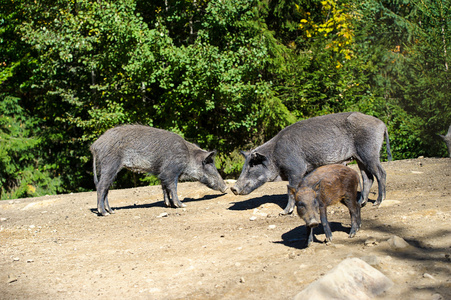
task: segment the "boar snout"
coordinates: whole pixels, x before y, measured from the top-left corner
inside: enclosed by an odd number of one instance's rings
[[[311,219],[306,223],[307,227],[314,228],[318,226],[320,225],[318,224],[320,224],[318,220],[314,219]]]
[[[228,189],[227,185],[224,184],[221,188],[220,190],[222,193],[226,193],[227,189]]]
[[[239,188],[238,188],[235,186],[234,186],[230,188],[231,190],[235,195],[239,195],[240,192]]]

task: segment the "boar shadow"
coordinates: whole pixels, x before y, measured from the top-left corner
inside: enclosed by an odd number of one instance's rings
[[[274,243],[282,244],[286,246],[298,249],[304,249],[308,247],[306,242],[308,238],[307,229],[305,225],[301,225],[287,232],[282,235],[282,241],[275,241]],[[341,231],[347,233],[349,233],[351,227],[345,227],[339,222],[329,222],[332,232],[336,232]],[[315,243],[324,243],[324,241],[317,239],[316,235],[320,234],[324,234],[323,226],[321,225],[313,229],[314,238],[313,241]]]
[[[276,195],[268,195],[260,197],[252,198],[244,201],[238,202],[233,202],[232,201],[233,205],[227,209],[232,210],[242,211],[257,208],[266,203],[272,203],[276,204],[282,208],[284,207],[288,197],[287,194],[278,194]]]
[[[119,207],[113,207],[114,210],[123,210],[132,209],[147,208],[156,207],[169,208],[165,205],[164,201],[159,201],[155,202],[146,204],[138,204],[130,205]],[[211,200],[222,196],[225,194],[216,194],[214,195],[205,195],[204,197],[200,198],[184,198],[183,202],[195,202],[205,200]],[[97,214],[97,209],[93,207],[90,211],[95,214]]]

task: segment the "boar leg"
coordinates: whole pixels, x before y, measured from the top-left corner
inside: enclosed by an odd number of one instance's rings
[[[360,213],[361,209],[359,204],[354,200],[353,202],[352,199],[345,199],[345,205],[348,207],[351,219],[351,227],[349,235],[349,239],[350,238],[354,237],[361,226],[361,218]]]
[[[332,242],[332,234],[329,223],[327,219],[327,211],[325,206],[321,207],[321,205],[319,209],[320,212],[320,216],[321,222],[323,226],[326,237],[326,239],[328,242]]]
[[[186,205],[182,204],[178,198],[177,193],[177,187],[178,179],[180,175],[181,171],[177,173],[177,167],[169,165],[159,174],[159,178],[163,189],[165,200],[164,200],[166,205],[176,208],[186,207]]]
[[[296,172],[292,171],[291,170],[292,174],[288,180],[289,181],[289,185],[293,187],[298,187],[306,171],[304,169],[302,172],[294,173]],[[293,193],[290,193],[288,188],[288,203],[284,210],[279,214],[281,215],[285,215],[290,214],[293,212],[295,204],[295,199]]]
[[[162,183],[163,188],[164,200],[166,206],[169,207],[178,208],[185,207],[187,206],[179,201],[177,194],[177,189],[176,185],[169,185],[169,186]]]
[[[116,164],[112,163],[110,166],[106,167],[103,164],[101,167],[101,173],[99,181],[96,186],[97,190],[97,210],[99,215],[105,216],[109,213],[114,213],[114,212],[109,205],[108,198],[108,194],[109,188],[113,182],[115,177],[121,168],[117,162]]]
[[[374,205],[380,205],[383,200],[385,199],[386,195],[386,173],[379,161],[380,160],[378,160],[374,162],[374,166],[370,167],[377,180],[378,184],[378,197]]]
[[[357,161],[359,168],[361,172],[362,180],[362,185],[361,198],[359,199],[359,203],[362,208],[365,204],[366,204],[368,200],[371,187],[374,181],[374,177],[373,176],[365,167],[360,161]]]
[[[166,186],[162,184],[163,193],[164,197],[164,202],[166,207],[171,207],[172,205],[170,199],[170,192],[166,187]]]
[[[115,213],[113,209],[110,207],[108,199],[108,193],[105,197],[105,201],[104,205],[107,212],[111,214],[114,214]]]
[[[363,180],[362,201],[361,205],[367,202],[369,193],[375,177],[376,177],[378,184],[378,197],[374,205],[379,205],[385,198],[386,190],[385,185],[386,187],[386,173],[379,161],[379,157],[374,157],[376,158],[372,158],[365,160],[367,161],[358,162],[359,168],[360,168]]]
[[[108,190],[97,188],[97,209],[98,215],[105,216],[107,215],[107,213],[104,206],[104,202],[103,200],[108,192]]]
[[[176,179],[168,183],[163,180],[161,180],[161,181],[163,188],[166,206],[170,206],[175,208],[179,208],[186,207],[186,205],[180,202],[180,201],[177,194],[177,183],[178,179],[176,176]]]
[[[306,242],[306,247],[309,247],[310,245],[313,241],[313,228],[311,227],[306,225],[306,229],[308,237],[308,238]]]

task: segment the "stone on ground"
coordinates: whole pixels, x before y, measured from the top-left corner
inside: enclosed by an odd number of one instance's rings
[[[356,258],[349,258],[344,260],[333,269],[321,278],[311,284],[301,292],[295,296],[294,300],[327,300],[331,299],[342,300],[360,300],[371,299],[389,289],[394,284],[391,280],[379,271],[360,259]]]

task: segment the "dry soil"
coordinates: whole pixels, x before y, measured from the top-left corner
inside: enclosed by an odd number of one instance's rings
[[[164,208],[161,186],[156,186],[110,191],[109,200],[116,213],[105,217],[96,215],[96,194],[92,192],[0,201],[0,299],[292,299],[297,293],[348,257],[362,258],[389,277],[396,284],[379,298],[388,299],[451,299],[451,158],[424,158],[383,163],[387,176],[387,198],[379,208],[372,205],[376,197],[377,183],[373,185],[370,201],[362,210],[362,228],[354,238],[348,238],[350,223],[349,213],[343,205],[330,207],[328,212],[333,234],[333,243],[326,245],[322,228],[315,228],[316,240],[309,248],[305,248],[305,226],[297,215],[278,216],[287,203],[286,182],[267,183],[247,196],[235,196],[230,191],[225,194],[211,190],[199,183],[179,183],[178,195],[188,207],[181,209]],[[403,248],[392,247],[387,241],[395,235],[404,239],[410,246]]]

